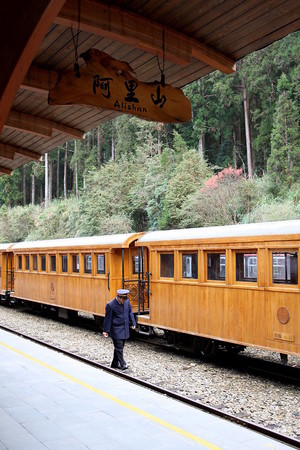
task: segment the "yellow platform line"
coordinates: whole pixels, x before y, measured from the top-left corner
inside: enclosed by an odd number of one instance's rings
[[[113,396],[71,375],[64,372],[17,349],[5,343],[0,341],[0,345],[18,354],[63,377],[75,383],[84,387],[89,390],[126,408],[152,421],[161,425],[166,428],[171,430],[193,441],[198,443],[207,448],[211,450],[222,450],[221,448],[193,434],[167,422],[143,410]]]

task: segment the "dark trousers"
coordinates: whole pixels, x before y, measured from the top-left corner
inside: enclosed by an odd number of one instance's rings
[[[114,349],[114,353],[113,360],[111,365],[112,367],[116,367],[120,366],[122,367],[126,365],[126,363],[123,357],[123,351],[125,343],[125,339],[113,339]]]

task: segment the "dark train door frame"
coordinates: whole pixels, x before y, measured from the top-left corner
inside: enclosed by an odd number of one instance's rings
[[[6,284],[5,288],[6,292],[13,292],[14,290],[14,277],[13,258],[13,253],[11,252],[7,252],[6,255]]]
[[[132,298],[132,292],[137,290],[138,308],[138,315],[149,311],[150,285],[149,262],[149,251],[147,247],[143,247],[138,247],[138,279],[133,280],[125,279],[124,260],[125,262],[125,248],[122,249],[122,287],[127,289],[131,292],[131,296],[129,293],[129,298]],[[147,256],[146,260],[147,262],[147,269],[145,272],[144,261],[145,261],[144,254],[145,248],[146,248]]]

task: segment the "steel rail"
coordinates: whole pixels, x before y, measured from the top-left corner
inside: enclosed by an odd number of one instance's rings
[[[206,360],[206,361],[214,364],[219,367],[225,368],[236,369],[244,373],[275,380],[283,383],[292,384],[296,386],[300,386],[300,369],[292,366],[265,360],[251,356],[240,354],[231,355],[229,352],[221,351],[214,357]],[[148,340],[141,337],[137,336],[135,341],[159,348],[167,352],[177,351],[186,356],[197,358],[197,357],[187,350],[178,348],[174,345],[162,343],[158,339]],[[205,357],[202,359],[205,361]]]

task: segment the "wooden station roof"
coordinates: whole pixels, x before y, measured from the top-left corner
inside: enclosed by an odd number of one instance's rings
[[[136,79],[147,82],[161,80],[157,56],[162,67],[163,41],[164,34],[165,72],[166,83],[179,88],[215,70],[231,74],[235,69],[235,62],[249,53],[262,48],[300,28],[300,9],[297,1],[289,0],[79,0],[0,0],[0,56],[2,69],[0,73],[0,174],[10,174],[12,170],[23,165],[71,139],[82,139],[85,132],[117,116],[116,112],[84,106],[48,106],[48,91],[55,83],[60,72],[74,67],[74,36],[76,41],[79,12],[80,18],[78,41],[78,55],[91,48],[95,48],[129,64],[135,71]],[[85,63],[79,59],[80,65]]]

